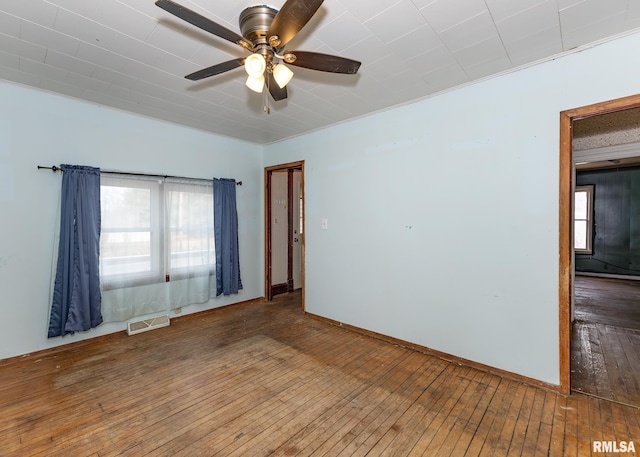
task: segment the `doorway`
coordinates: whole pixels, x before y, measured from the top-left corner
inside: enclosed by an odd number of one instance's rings
[[[560,177],[559,188],[560,192],[559,201],[559,251],[559,338],[560,380],[559,391],[567,395],[571,392],[571,351],[573,312],[572,305],[575,294],[573,278],[574,274],[573,228],[573,204],[575,184],[572,144],[574,122],[583,119],[638,107],[640,106],[640,95],[636,95],[565,111],[560,113],[560,152],[559,163]]]
[[[593,117],[574,122],[573,159],[575,165],[574,238],[574,267],[571,366],[571,390],[577,392],[636,407],[640,405],[640,270],[636,260],[640,253],[636,228],[640,220],[640,214],[637,209],[640,202],[640,160],[636,155],[640,152],[640,109],[636,108]]]
[[[265,168],[265,298],[270,301],[276,295],[284,293],[299,292],[302,296],[302,306],[304,310],[304,238],[305,234],[304,225],[304,160]]]

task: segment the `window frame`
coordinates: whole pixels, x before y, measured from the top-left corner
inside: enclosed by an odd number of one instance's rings
[[[589,255],[593,254],[594,217],[594,197],[595,185],[575,185],[573,204],[573,221],[574,239],[573,244],[575,254],[585,254]],[[579,192],[585,192],[587,197],[586,219],[580,219],[576,218],[576,205],[575,207],[576,195]],[[577,221],[584,221],[586,224],[586,244],[585,248],[576,248],[575,231],[575,226]]]
[[[103,191],[102,187],[121,187],[145,189],[149,189],[150,194],[149,207],[150,217],[148,229],[144,227],[122,227],[110,228],[101,227],[101,233],[123,233],[134,231],[148,231],[150,247],[149,257],[150,271],[111,275],[104,275],[101,271],[101,287],[105,290],[118,289],[160,283],[165,281],[164,266],[164,235],[164,206],[162,184],[156,179],[146,179],[142,176],[135,176],[111,174],[101,177],[101,200]],[[112,182],[118,182],[123,185],[102,184],[103,177]],[[102,266],[102,248],[100,254]]]
[[[171,257],[168,246],[172,232],[166,206],[166,192],[173,191],[171,184],[177,182],[173,180],[169,181],[166,178],[114,173],[101,176],[107,180],[105,187],[126,187],[146,189],[150,190],[149,208],[150,214],[149,228],[143,227],[118,227],[106,229],[102,226],[101,233],[123,233],[135,231],[141,232],[149,230],[150,250],[149,257],[150,271],[107,275],[101,275],[103,291],[156,284],[199,276],[207,273],[180,271],[180,268],[174,269],[173,276],[169,276]],[[183,185],[192,185],[197,188],[205,184],[213,189],[213,182],[201,179],[184,179],[178,182]],[[209,275],[215,275],[215,266],[207,269]],[[211,193],[212,205],[213,203],[213,194]]]

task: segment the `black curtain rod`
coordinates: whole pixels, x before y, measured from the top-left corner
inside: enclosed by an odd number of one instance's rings
[[[186,179],[202,179],[200,178],[193,178],[177,176],[140,173],[114,171],[100,170],[101,173],[110,174],[116,174],[134,176],[140,176],[160,178]],[[54,172],[63,171],[60,167],[56,166],[42,166],[38,165],[37,168],[40,169],[46,169],[51,170]],[[237,181],[235,185],[242,185],[242,181]]]

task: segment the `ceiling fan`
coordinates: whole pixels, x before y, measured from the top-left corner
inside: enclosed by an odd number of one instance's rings
[[[313,52],[284,50],[285,46],[310,20],[322,4],[324,0],[287,0],[279,11],[267,5],[251,6],[242,11],[239,18],[241,35],[171,0],[156,0],[156,5],[177,17],[199,28],[238,45],[252,54],[245,58],[237,58],[208,67],[185,76],[185,78],[195,81],[223,73],[244,65],[247,75],[246,86],[256,92],[261,93],[265,85],[274,100],[279,101],[287,98],[286,84],[291,80],[293,73],[285,64],[326,72],[348,74],[356,74],[361,64],[357,61],[337,56]]]

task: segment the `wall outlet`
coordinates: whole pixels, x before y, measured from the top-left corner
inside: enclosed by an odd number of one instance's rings
[[[328,228],[328,219],[326,218],[322,218],[321,223],[321,229],[323,230],[327,230]]]
[[[182,307],[178,307],[174,309],[175,313],[176,314],[180,314],[182,311]]]

